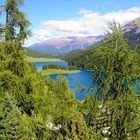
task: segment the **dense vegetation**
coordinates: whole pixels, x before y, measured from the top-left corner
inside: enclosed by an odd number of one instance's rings
[[[37,71],[26,59],[25,51],[22,49],[22,45],[23,41],[27,36],[23,36],[24,34],[27,35],[27,25],[26,21],[24,14],[22,13],[23,18],[19,18],[18,14],[22,14],[19,10],[19,5],[22,5],[21,1],[11,0],[7,0],[5,8],[7,17],[5,26],[3,27],[3,31],[1,35],[4,39],[0,44],[0,91],[1,95],[0,100],[1,104],[0,109],[0,139],[24,139],[22,140],[31,139],[62,139],[81,138],[85,139],[88,135],[88,130],[84,118],[82,114],[78,109],[77,101],[75,100],[70,92],[66,79],[62,77],[58,77],[58,80],[54,82],[50,78],[46,77],[42,77]],[[23,26],[24,24],[24,28],[20,28]],[[18,30],[21,33],[17,33]],[[11,30],[13,32],[8,32]],[[79,119],[81,120],[79,123]]]
[[[86,65],[88,61],[88,56],[91,56],[91,54],[93,51],[92,47],[91,49],[83,50],[79,50],[71,52],[66,56],[65,55],[64,60],[68,61],[69,66],[75,66],[80,67],[86,69]]]
[[[75,66],[63,66],[56,64],[47,64],[43,65],[42,71],[43,70],[51,69],[55,69],[68,70],[77,70],[77,67]]]
[[[28,29],[29,23],[23,12],[20,11],[20,7],[24,2],[21,0],[7,0],[5,6],[5,11],[6,19],[5,24],[1,27],[0,38],[1,36],[0,49],[0,96],[0,140],[26,140],[30,139],[39,140],[101,140],[106,137],[111,140],[139,139],[140,135],[140,102],[134,92],[133,88],[135,85],[135,79],[138,78],[139,73],[136,73],[137,67],[135,52],[128,49],[127,47],[127,43],[123,37],[120,27],[115,24],[111,26],[112,31],[107,38],[103,41],[102,46],[98,47],[92,56],[88,64],[89,67],[94,70],[94,81],[97,85],[96,96],[87,96],[83,102],[77,101],[70,92],[67,80],[63,77],[59,76],[56,81],[52,81],[49,77],[44,77],[37,72],[36,68],[31,65],[26,59],[25,51],[22,47],[24,41],[30,33]]]

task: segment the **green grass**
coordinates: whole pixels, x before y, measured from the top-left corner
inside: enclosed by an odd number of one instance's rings
[[[27,60],[30,62],[50,62],[57,61],[61,61],[61,59],[55,58],[43,58],[41,57],[39,58],[27,57]]]
[[[46,70],[40,70],[41,74],[44,75],[58,74],[64,74],[77,73],[81,71],[77,70],[64,70],[52,69],[48,69]]]

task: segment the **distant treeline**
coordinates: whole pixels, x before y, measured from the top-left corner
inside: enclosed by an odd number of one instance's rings
[[[43,65],[42,71],[43,70],[51,69],[55,69],[68,70],[77,70],[77,67],[75,66],[63,66],[55,64],[47,64]]]
[[[74,51],[68,54],[64,59],[66,61],[67,61],[70,66],[75,66],[85,69],[89,69],[88,65],[89,61],[89,57],[90,59],[92,55],[93,57],[93,51],[94,53],[93,49],[95,48],[89,48],[91,49],[84,50],[80,50]]]
[[[45,53],[32,50],[29,49],[24,47],[25,52],[26,50],[26,55],[30,57],[37,58],[41,58],[39,57],[44,58],[62,58],[63,56],[59,54],[49,53]]]

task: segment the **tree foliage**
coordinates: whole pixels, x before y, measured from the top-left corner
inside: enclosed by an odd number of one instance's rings
[[[137,62],[136,53],[128,48],[128,46],[127,42],[122,33],[120,25],[114,22],[114,23],[109,25],[109,29],[112,30],[107,32],[107,37],[101,42],[101,46],[99,47],[95,50],[93,58],[91,60],[91,67],[95,73],[94,76],[94,80],[96,84],[97,82],[98,87],[97,88],[97,93],[103,94],[102,95],[106,98],[110,98],[115,99],[118,95],[123,94],[131,94],[133,91],[135,84],[135,80],[139,78],[138,76],[139,74],[137,71]]]
[[[23,12],[22,13],[19,9],[19,7],[24,4],[22,3],[25,1],[21,0],[7,0],[6,3],[5,7],[6,15],[5,32],[5,39],[6,41],[16,39],[18,41],[23,43],[24,39],[29,35],[30,31],[28,29],[29,25],[29,21],[26,18]]]
[[[106,136],[113,140],[119,139],[122,140],[130,138],[134,139],[136,135],[140,128],[140,124],[138,120],[140,116],[140,110],[139,101],[135,93],[136,79],[139,79],[139,74],[137,70],[138,68],[136,53],[128,48],[127,42],[122,33],[120,25],[115,22],[109,25],[109,31],[107,31],[107,35],[105,39],[101,42],[99,47],[95,49],[94,54],[91,58],[89,64],[90,68],[94,71],[93,78],[94,82],[97,86],[96,91],[97,99],[100,99],[101,103],[101,107],[94,108],[95,111],[89,113],[90,117],[89,126],[92,122],[96,126],[93,130],[97,133],[99,132],[102,136]],[[91,118],[94,116],[94,119]]]

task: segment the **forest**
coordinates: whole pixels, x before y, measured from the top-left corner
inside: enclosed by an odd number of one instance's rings
[[[120,26],[118,23],[114,22],[109,25],[110,29],[107,33],[108,35],[97,48],[89,52],[90,54],[90,58],[83,54],[83,59],[86,58],[85,67],[93,71],[93,84],[97,85],[94,96],[88,96],[82,101],[76,100],[68,85],[68,81],[62,76],[58,76],[56,81],[53,81],[49,76],[42,76],[32,64],[28,60],[27,62],[26,52],[23,47],[24,41],[30,36],[31,32],[29,29],[30,24],[25,15],[21,10],[24,3],[24,0],[7,0],[1,12],[5,13],[0,15],[0,16],[5,15],[5,21],[0,24],[0,101],[0,140],[105,140],[103,139],[112,140],[139,140],[140,136],[140,101],[135,91],[136,81],[140,79],[139,64],[138,66],[137,53],[133,50],[129,49],[128,43],[124,37]]]

